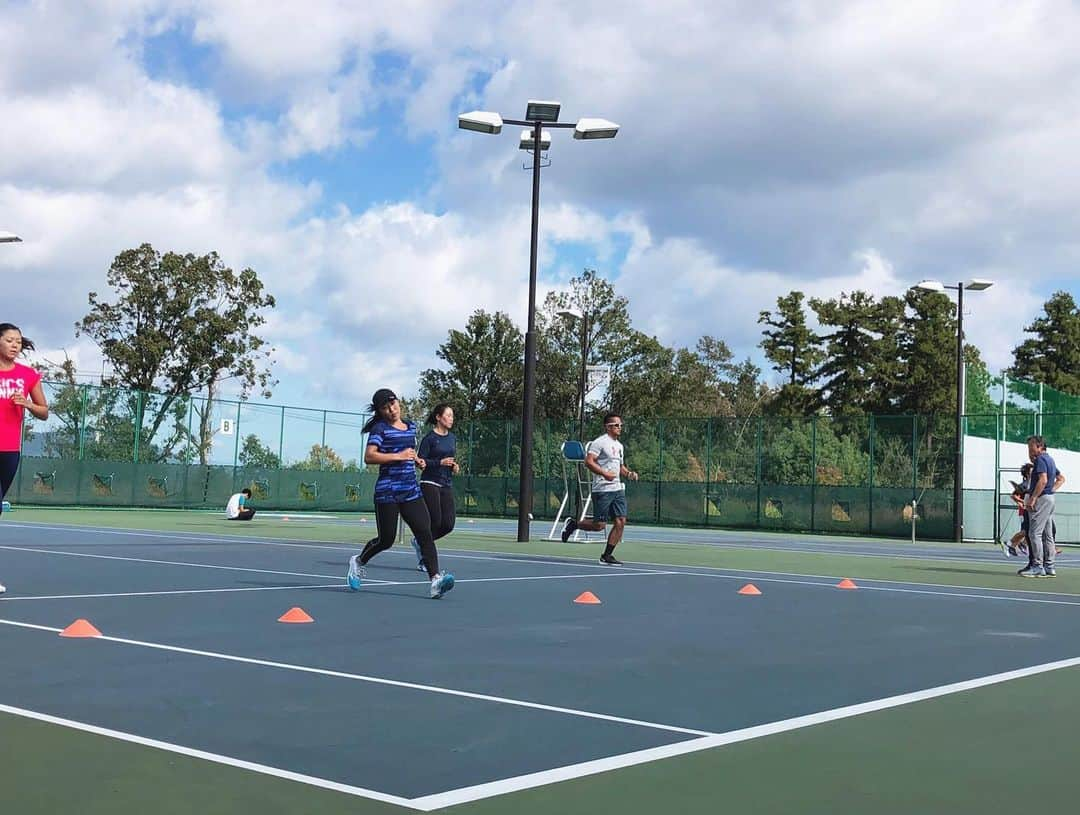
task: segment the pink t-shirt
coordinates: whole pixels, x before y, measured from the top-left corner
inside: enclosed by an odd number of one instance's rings
[[[28,397],[31,391],[41,380],[41,374],[31,367],[16,363],[14,368],[6,371],[0,369],[0,452],[20,451],[24,409],[12,402],[11,397],[19,393]]]

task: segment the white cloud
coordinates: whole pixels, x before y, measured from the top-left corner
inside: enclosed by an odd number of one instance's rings
[[[1065,0],[903,4],[803,0],[769,5],[629,2],[614,17],[606,3],[446,3],[320,0],[306,5],[135,0],[94,5],[17,4],[0,20],[0,91],[5,99],[5,124],[0,130],[0,227],[20,232],[28,242],[0,248],[0,270],[13,281],[5,290],[4,310],[43,338],[66,338],[117,251],[148,240],[160,248],[219,253],[230,266],[254,266],[280,302],[268,331],[291,387],[354,400],[383,380],[409,394],[417,371],[435,363],[431,350],[475,308],[505,311],[524,324],[530,184],[511,128],[498,140],[455,131],[453,113],[471,106],[518,115],[528,97],[561,98],[566,117],[601,114],[624,126],[614,142],[578,143],[557,132],[542,190],[541,291],[576,271],[569,244],[597,258],[644,328],[668,343],[690,344],[704,332],[724,338],[741,354],[753,353],[761,334],[756,315],[792,288],[823,297],[862,287],[877,295],[898,294],[920,277],[992,277],[1000,286],[971,300],[967,328],[993,368],[1007,365],[1021,331],[1053,289],[1075,288],[1080,205],[1079,11]],[[411,201],[395,188],[372,196],[388,202],[360,211],[328,198],[327,183],[282,181],[275,163],[367,145],[379,128],[435,142],[432,190]],[[182,30],[211,52],[212,73],[201,86],[149,76],[144,64],[146,36]],[[341,348],[339,370],[304,363],[309,348],[290,345],[301,325],[303,346]]]

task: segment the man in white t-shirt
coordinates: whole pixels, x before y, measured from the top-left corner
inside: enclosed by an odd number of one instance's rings
[[[250,488],[246,488],[232,495],[227,503],[226,514],[228,520],[251,520],[255,513],[254,508],[249,506],[248,502],[250,501],[252,494]]]
[[[619,441],[623,425],[619,414],[609,413],[604,418],[605,434],[590,442],[586,452],[585,465],[594,475],[591,490],[593,517],[591,521],[579,521],[572,517],[568,518],[561,535],[562,541],[566,542],[576,529],[591,531],[603,531],[609,519],[612,524],[606,548],[599,560],[601,564],[617,566],[622,564],[614,556],[614,550],[622,538],[627,516],[625,488],[620,479],[623,475],[632,480],[638,480],[638,474],[625,466],[623,444]]]

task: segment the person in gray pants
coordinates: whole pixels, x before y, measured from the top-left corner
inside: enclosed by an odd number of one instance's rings
[[[1054,517],[1055,503],[1054,490],[1058,483],[1058,470],[1052,457],[1048,453],[1043,436],[1033,435],[1027,439],[1029,455],[1033,464],[1026,504],[1029,518],[1029,566],[1018,573],[1024,577],[1056,577],[1054,562],[1056,548],[1054,536]]]

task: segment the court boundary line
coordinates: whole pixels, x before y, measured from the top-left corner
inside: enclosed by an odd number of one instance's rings
[[[134,734],[0,703],[0,712],[113,739],[199,759],[214,763],[250,771],[316,787],[413,809],[417,809],[410,799],[343,783],[212,752]]]
[[[1080,666],[1080,656],[1013,670],[809,714],[648,749],[471,786],[411,799],[411,805],[423,811],[430,811],[583,777],[778,734],[912,704],[1044,673]]]
[[[85,599],[100,599],[124,597],[161,596],[198,594],[229,593],[272,591],[322,589],[342,587],[342,582],[330,584],[293,585],[196,589],[102,593],[92,594],[48,595],[6,596],[0,597],[0,604],[21,601]]]
[[[311,541],[219,533],[201,533],[177,531],[171,533],[152,530],[31,522],[5,522],[6,526],[29,529],[47,529],[55,531],[86,531],[99,533],[211,542],[243,542],[269,545],[342,549],[353,552],[357,547],[346,542],[317,539]],[[978,555],[974,557],[944,556],[940,553],[882,553],[804,548],[791,546],[759,545],[755,542],[665,541],[661,538],[648,538],[637,540],[631,537],[628,541],[649,544],[685,546],[743,551],[772,552],[872,559],[891,559],[905,561],[920,561],[976,563],[990,565],[1001,563],[1000,559]],[[854,547],[857,543],[899,545],[899,539],[860,539],[850,544],[827,536],[827,540],[839,546],[850,545]],[[469,553],[502,554],[514,556],[514,552],[494,552],[487,550],[462,550],[448,548],[444,550],[465,557]],[[486,537],[495,537],[500,533],[486,529],[460,530]],[[956,555],[968,554],[958,550],[951,550]],[[544,538],[541,543],[555,543]],[[567,554],[566,558],[581,559]]]
[[[712,732],[672,725],[523,700],[369,675],[243,656],[239,655],[102,634],[88,639],[102,641],[241,664],[393,687],[535,710],[656,730],[695,736],[713,735]],[[0,624],[25,629],[60,633],[63,629],[44,625],[0,618]]]
[[[717,567],[674,566],[663,563],[630,563],[612,571],[611,567],[582,562],[584,558],[574,557],[539,559],[515,557],[513,553],[485,553],[481,555],[458,555],[456,549],[445,549],[464,559],[489,560],[547,566],[587,566],[597,571],[589,574],[575,575],[566,574],[517,576],[513,578],[461,578],[458,583],[482,583],[539,580],[576,579],[604,576],[642,574],[670,574],[729,580],[755,580],[759,582],[831,587],[838,575],[812,574]],[[1030,589],[881,580],[877,578],[860,578],[862,588],[876,592],[1038,603],[1051,606],[1080,606],[1080,595],[1055,592],[1036,592]],[[283,575],[334,581],[337,575],[287,571],[172,560],[163,560],[81,552],[66,552],[60,549],[0,544],[0,551],[20,552],[145,563],[159,565]],[[329,548],[319,544],[264,541],[253,539],[251,543],[268,546],[293,546],[309,548]],[[397,586],[418,584],[422,581],[391,581],[368,577],[367,582],[375,586]],[[153,533],[154,538],[170,539],[171,535],[164,533]],[[394,554],[415,556],[402,548]],[[141,535],[136,531],[121,530],[122,534]],[[1053,599],[1063,597],[1076,598],[1071,600]],[[957,592],[937,589],[962,589]],[[1026,595],[1020,598],[1008,595]]]
[[[426,812],[679,756],[895,708],[1045,673],[1080,666],[1080,656],[970,679],[721,733],[698,732],[700,737],[644,750],[635,751],[413,798],[406,798],[200,750],[10,706],[0,703],[0,711],[180,754],[323,788]],[[108,641],[197,654],[211,654],[196,650],[103,636]],[[0,619],[0,623],[23,628],[59,632],[56,628]],[[234,661],[264,663],[246,658],[226,657]],[[484,695],[461,693],[466,696],[483,698]],[[593,714],[584,718],[612,718]],[[286,663],[265,663],[285,668]],[[527,702],[528,707],[546,707]]]

